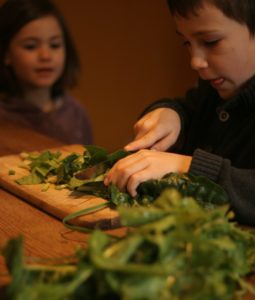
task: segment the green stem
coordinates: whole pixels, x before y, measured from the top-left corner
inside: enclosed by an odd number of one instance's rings
[[[25,265],[25,269],[32,271],[45,271],[63,273],[75,273],[77,271],[77,267],[75,266],[58,266],[40,265]]]
[[[109,206],[109,203],[106,202],[95,206],[78,211],[70,214],[65,217],[62,221],[64,225],[68,228],[72,230],[75,230],[81,232],[90,233],[94,230],[92,229],[80,226],[69,224],[68,222],[71,220],[81,216],[86,216],[86,215],[96,211],[100,210]]]

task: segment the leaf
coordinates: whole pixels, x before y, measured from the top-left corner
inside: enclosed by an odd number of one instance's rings
[[[131,154],[133,152],[122,150],[123,149],[119,150],[118,150],[110,154],[108,154],[106,162],[105,162],[109,168],[113,166],[117,161]]]
[[[31,175],[25,176],[19,179],[15,180],[15,182],[21,185],[33,185],[42,183],[44,179],[41,175],[33,172]]]
[[[101,147],[96,146],[92,145],[85,145],[85,151],[84,156],[86,156],[88,157],[87,162],[88,160],[87,167],[92,166],[101,162],[107,159],[107,154],[108,154],[107,150]]]

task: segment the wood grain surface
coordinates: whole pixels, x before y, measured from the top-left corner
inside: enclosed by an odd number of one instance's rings
[[[20,167],[22,160],[19,154],[4,156],[0,157],[0,186],[12,193],[18,196],[37,207],[61,220],[66,216],[77,211],[107,202],[104,199],[79,193],[72,192],[68,189],[56,190],[53,184],[47,191],[42,191],[42,184],[34,185],[20,185],[15,182],[15,180],[29,174],[28,170]],[[70,221],[72,224],[85,226],[91,228],[111,229],[119,226],[119,217],[117,211],[107,208],[94,212],[82,217],[80,217]],[[84,147],[80,145],[68,145],[52,149],[52,151],[59,150],[65,156],[73,152],[81,154],[84,150]],[[15,175],[9,175],[10,169],[15,171]]]

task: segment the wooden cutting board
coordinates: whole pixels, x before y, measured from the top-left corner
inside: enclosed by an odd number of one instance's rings
[[[61,220],[66,216],[79,210],[95,206],[107,202],[104,199],[92,196],[85,195],[81,193],[74,193],[67,189],[56,190],[53,185],[46,191],[42,191],[42,184],[34,185],[20,185],[15,182],[15,180],[29,174],[28,170],[19,167],[22,161],[21,157],[18,155],[0,156],[0,186],[12,193],[18,196],[42,210],[52,215]],[[69,222],[76,225],[81,225],[90,228],[111,229],[119,226],[119,216],[116,211],[108,208],[104,208],[96,212],[75,219]],[[59,150],[65,156],[73,152],[83,154],[84,147],[80,145],[70,145],[52,149],[52,151]],[[9,175],[10,170],[15,170],[15,175]]]

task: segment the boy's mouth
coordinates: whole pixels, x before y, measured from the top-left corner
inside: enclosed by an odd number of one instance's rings
[[[218,88],[224,83],[225,79],[221,77],[220,77],[218,78],[217,78],[210,80],[211,85],[215,88]]]

